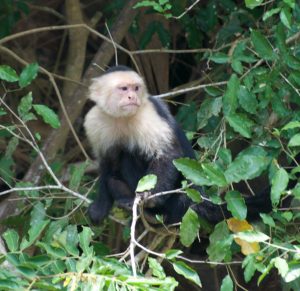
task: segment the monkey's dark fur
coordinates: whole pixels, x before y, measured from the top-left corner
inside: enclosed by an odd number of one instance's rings
[[[154,193],[176,189],[180,187],[183,176],[177,171],[172,162],[175,159],[183,157],[195,158],[193,150],[183,131],[182,131],[162,100],[147,96],[144,104],[148,104],[152,109],[151,114],[156,116],[158,122],[155,126],[165,126],[170,132],[170,138],[167,143],[158,141],[152,143],[158,145],[158,149],[154,149],[152,154],[146,153],[140,145],[143,141],[129,145],[121,139],[116,139],[104,153],[100,155],[100,178],[99,193],[96,199],[89,207],[89,216],[94,223],[98,223],[106,217],[112,207],[114,202],[119,206],[129,209],[132,206],[138,181],[144,176],[148,174],[155,174],[158,179],[156,186],[151,192]],[[179,222],[189,207],[191,207],[202,217],[213,223],[220,221],[226,216],[230,216],[225,205],[221,206],[216,205],[208,201],[204,201],[198,204],[194,204],[185,194],[172,194],[155,198],[146,203],[145,208],[153,214],[163,214],[166,223],[170,223]],[[252,216],[269,209],[266,203],[267,199],[263,196],[249,198],[246,202],[248,209],[248,215]],[[123,66],[118,66],[112,68],[104,74],[110,78],[114,78],[116,72],[130,73],[135,73],[130,68]],[[151,138],[159,139],[164,137],[150,135],[146,138],[149,143]],[[90,126],[86,120],[85,126],[87,131]],[[143,118],[150,118],[145,113]],[[99,116],[99,124],[102,121]]]

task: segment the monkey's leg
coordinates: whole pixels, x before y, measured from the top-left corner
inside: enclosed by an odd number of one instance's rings
[[[94,224],[98,224],[106,217],[107,217],[113,205],[113,198],[106,184],[108,178],[102,175],[99,186],[99,192],[97,197],[88,208],[88,213],[91,220]]]
[[[123,181],[119,179],[112,177],[110,177],[108,181],[108,187],[109,191],[112,195],[118,207],[125,208],[123,209],[131,210],[133,205],[134,197],[135,196],[131,191],[128,185]]]

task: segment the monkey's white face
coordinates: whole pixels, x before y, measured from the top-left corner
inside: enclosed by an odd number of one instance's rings
[[[140,106],[141,106],[141,97],[139,93],[141,89],[141,85],[137,83],[126,83],[120,82],[113,90],[112,95],[110,99],[111,103],[111,106],[115,106],[119,109],[119,113],[123,116],[130,116],[135,114]]]
[[[90,98],[105,112],[109,115],[116,117],[127,117],[135,115],[139,109],[142,105],[143,101],[147,96],[145,85],[141,77],[137,73],[129,71],[123,72],[116,72],[110,73],[94,80],[91,86],[90,91]]]

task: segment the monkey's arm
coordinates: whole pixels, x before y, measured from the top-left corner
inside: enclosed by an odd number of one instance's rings
[[[178,149],[174,147],[159,158],[154,158],[149,165],[147,172],[147,174],[153,174],[157,176],[157,183],[155,187],[151,192],[156,193],[177,189],[175,188],[179,186],[178,183],[180,177],[180,173],[177,170],[173,164],[173,160],[179,158],[181,155]],[[159,207],[163,205],[169,196],[165,195],[162,195],[148,201],[146,201],[146,207],[151,208]]]
[[[91,220],[94,224],[99,224],[109,213],[109,212],[113,205],[113,198],[109,190],[108,185],[107,186],[110,175],[109,170],[109,165],[106,161],[102,161],[100,167],[100,171],[101,175],[99,183],[99,191],[98,191],[96,199],[91,203],[88,209],[88,213]]]
[[[115,177],[110,177],[108,180],[108,187],[109,191],[111,194],[117,205],[118,206],[125,209],[130,210],[132,209],[133,201],[135,196],[133,192],[132,192],[127,184],[123,181]]]

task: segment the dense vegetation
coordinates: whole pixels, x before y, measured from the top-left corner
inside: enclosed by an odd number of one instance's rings
[[[0,186],[1,255],[0,290],[173,290],[177,285],[184,290],[203,286],[203,290],[300,290],[300,238],[299,234],[300,208],[299,157],[300,145],[300,4],[294,0],[247,0],[243,1],[223,0],[183,0],[128,1],[56,0],[47,1],[13,0],[1,0],[0,5]],[[134,66],[144,77],[151,93],[166,100],[194,146],[198,160],[180,159],[173,162],[186,179],[178,191],[184,192],[196,203],[209,198],[214,204],[226,203],[232,217],[212,226],[190,209],[179,226],[164,226],[162,217],[156,217],[158,223],[152,226],[144,216],[136,217],[139,200],[136,200],[132,219],[131,214],[115,208],[109,219],[97,227],[91,225],[85,212],[97,189],[97,173],[82,127],[84,115],[91,106],[86,97],[88,82],[105,68],[116,63]],[[247,221],[246,196],[265,195],[270,197],[273,210],[252,221]],[[156,178],[148,175],[139,185],[139,189],[151,189]],[[201,197],[200,193],[189,187],[191,183],[205,187],[208,197]]]

